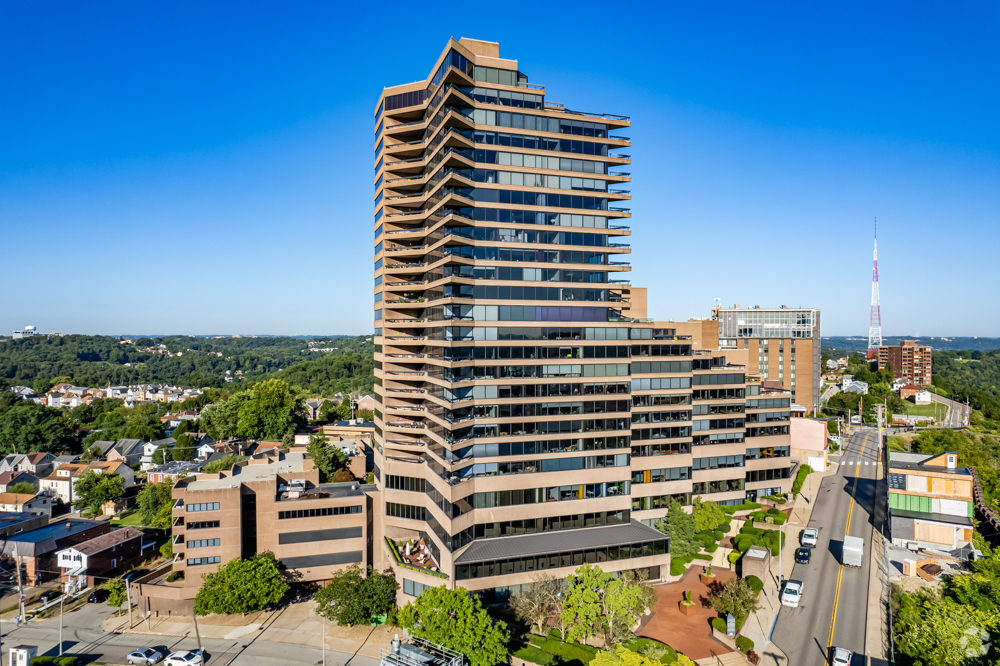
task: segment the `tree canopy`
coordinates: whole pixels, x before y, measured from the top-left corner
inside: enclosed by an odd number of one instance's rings
[[[338,471],[343,470],[347,467],[347,457],[339,447],[331,444],[324,435],[314,435],[310,438],[306,453],[313,459],[315,465],[320,471],[324,481],[332,479]]]
[[[62,411],[17,398],[11,391],[5,391],[0,402],[0,457],[16,453],[27,453],[39,451],[56,453],[65,450],[80,450],[73,422]]]
[[[596,635],[601,635],[607,645],[618,645],[633,639],[630,628],[635,625],[639,617],[655,600],[655,592],[633,576],[625,575],[616,576],[594,565],[584,564],[576,570],[575,574],[567,578],[561,615],[564,625],[568,627],[567,638],[571,640],[585,640]]]
[[[26,481],[18,482],[7,487],[7,492],[17,494],[37,494],[38,490],[34,484]]]
[[[470,666],[493,666],[507,659],[509,634],[506,624],[500,620],[494,623],[477,597],[471,596],[463,586],[452,590],[442,587],[424,589],[416,600],[407,604],[400,612],[400,623],[412,636],[425,639],[459,652],[469,660]]]
[[[79,477],[73,487],[74,500],[72,503],[75,508],[86,509],[95,514],[100,512],[102,506],[106,503],[116,501],[124,495],[125,489],[124,479],[120,474],[99,473],[91,469]]]
[[[354,564],[334,574],[326,586],[316,592],[314,599],[317,603],[316,613],[336,622],[340,626],[368,625],[374,617],[387,613],[395,604],[395,593],[399,586],[391,572],[379,573],[370,567],[365,577],[359,565]]]
[[[298,424],[303,424],[302,408],[303,396],[281,379],[267,379],[245,390],[234,393],[226,401],[208,406],[201,414],[201,420],[207,432],[215,439],[238,436],[252,439],[279,440]]]
[[[278,563],[273,554],[269,552],[261,552],[249,559],[237,558],[231,560],[216,572],[203,575],[203,583],[195,598],[195,611],[197,615],[217,614],[243,614],[259,611],[279,603],[290,588],[283,576]]]
[[[171,507],[173,503],[172,494],[173,481],[167,480],[162,482],[146,484],[138,494],[136,502],[139,515],[142,524],[157,528],[166,529],[170,527],[172,523]]]
[[[657,522],[654,526],[662,533],[670,537],[670,550],[672,558],[683,558],[698,553],[701,547],[700,543],[696,542],[694,538],[697,531],[695,517],[685,512],[680,502],[675,499],[671,499],[666,517]]]

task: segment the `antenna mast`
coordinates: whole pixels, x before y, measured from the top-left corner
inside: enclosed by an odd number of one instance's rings
[[[878,357],[878,349],[882,344],[879,285],[877,258],[877,217],[875,223],[875,228],[872,283],[871,302],[869,335],[868,348],[868,359],[871,360]]]

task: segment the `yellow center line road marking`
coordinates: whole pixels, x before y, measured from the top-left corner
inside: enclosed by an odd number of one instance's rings
[[[844,565],[841,563],[839,567],[836,586],[827,645],[828,649],[832,647],[838,607]],[[858,476],[860,471],[860,465],[855,467],[855,482],[852,490],[852,494],[845,531],[845,537],[849,535],[850,525],[854,507]],[[868,435],[866,434],[864,438],[859,456],[859,458],[863,457]]]

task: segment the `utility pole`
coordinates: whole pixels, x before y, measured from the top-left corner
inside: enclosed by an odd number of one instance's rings
[[[21,572],[21,560],[17,552],[16,545],[13,552],[13,554],[17,573],[19,602],[19,613],[18,617],[22,620],[24,619],[24,603],[25,597],[23,591]]]
[[[124,582],[126,589],[127,602],[129,619],[129,627],[130,631],[133,627],[132,616],[132,607],[130,595],[130,580],[126,579]]]
[[[199,656],[201,657],[201,662],[203,666],[207,662],[205,654],[203,648],[198,627],[196,613],[193,607],[192,610],[192,614],[195,632],[198,643]]]
[[[65,596],[65,592],[60,598],[60,615],[59,638],[59,656],[61,657],[63,654],[63,612]]]

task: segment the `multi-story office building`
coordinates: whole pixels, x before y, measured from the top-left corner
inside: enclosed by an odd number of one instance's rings
[[[563,577],[584,562],[598,562],[609,570],[645,570],[653,580],[661,578],[669,561],[666,539],[648,525],[664,515],[670,496],[690,504],[693,494],[729,503],[789,488],[788,421],[790,393],[765,391],[746,371],[746,349],[716,351],[700,344],[704,322],[656,323],[645,318],[645,290],[628,284],[628,198],[628,139],[616,134],[631,125],[626,116],[577,112],[546,100],[545,87],[530,83],[515,61],[500,58],[498,44],[465,39],[450,41],[424,80],[384,89],[375,108],[374,282],[376,354],[375,473],[384,515],[372,559],[395,566],[405,596],[442,583],[500,597],[538,574]]]
[[[758,374],[765,380],[778,381],[791,392],[793,403],[804,407],[810,412],[816,413],[820,407],[822,367],[821,362],[820,311],[816,309],[789,308],[785,306],[773,309],[753,308],[716,308],[713,313],[718,322],[718,345],[723,349],[737,348],[749,350],[748,369],[751,374]]]
[[[903,340],[899,345],[893,346],[882,345],[878,349],[878,366],[880,370],[890,366],[896,379],[904,379],[910,383],[920,386],[930,386],[932,382],[932,346],[918,345],[912,340]]]

